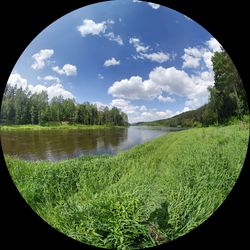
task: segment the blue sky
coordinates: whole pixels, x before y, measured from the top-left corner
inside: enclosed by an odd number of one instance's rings
[[[23,53],[16,64],[8,80],[8,84],[29,89],[33,93],[47,90],[50,99],[54,96],[61,95],[65,98],[74,98],[77,103],[87,102],[96,103],[98,107],[104,105],[111,107],[116,106],[128,114],[129,122],[148,121],[167,118],[188,110],[196,109],[207,102],[208,98],[207,87],[214,84],[214,74],[212,69],[211,58],[215,51],[220,51],[221,47],[217,40],[203,28],[191,19],[180,13],[160,5],[132,0],[113,0],[115,1],[98,3],[81,8],[62,17],[42,31],[30,44]]]

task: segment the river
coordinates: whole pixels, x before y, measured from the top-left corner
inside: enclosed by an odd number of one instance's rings
[[[147,141],[151,140],[176,129],[172,128],[141,126],[131,126],[127,128],[97,129],[90,130],[86,129],[68,130],[66,129],[62,130],[58,129],[52,130],[28,130],[6,131],[1,131],[1,141],[3,154],[16,155],[21,158],[32,161],[37,160],[45,160],[54,161],[77,157],[81,155],[85,155],[92,154],[96,155],[105,154],[115,154],[120,151],[128,149],[138,144],[141,144]]]

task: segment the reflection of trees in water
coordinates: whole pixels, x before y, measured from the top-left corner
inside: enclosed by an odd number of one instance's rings
[[[122,129],[117,129],[73,130],[34,131],[28,131],[2,132],[1,138],[3,151],[5,153],[18,155],[23,158],[31,160],[42,159],[48,159],[55,160],[64,159],[70,157],[74,157],[85,153],[96,153],[101,147],[103,152],[111,147],[117,147],[121,143],[126,140],[128,135],[127,128]]]
[[[46,140],[41,140],[42,136],[41,137],[40,131],[2,131],[1,135],[2,145],[3,152],[12,155],[17,155],[25,159],[33,160],[40,159],[47,159],[47,150]]]
[[[128,129],[126,128],[123,129],[107,130],[106,130],[100,138],[99,136],[99,141],[101,141],[105,148],[107,148],[111,146],[113,147],[117,147],[121,143],[126,140],[127,140],[128,134]]]
[[[127,128],[122,128],[120,129],[103,129],[97,130],[99,129],[91,130],[85,130],[79,131],[78,135],[73,135],[72,138],[74,142],[74,146],[75,144],[78,149],[80,147],[85,150],[91,150],[96,149],[101,146],[102,147],[107,148],[111,146],[116,147],[114,146],[118,146],[121,142],[122,141],[127,139]]]

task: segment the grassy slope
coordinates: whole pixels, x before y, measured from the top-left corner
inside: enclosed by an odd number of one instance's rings
[[[99,125],[85,125],[77,124],[71,125],[66,124],[62,125],[50,125],[46,126],[36,125],[6,125],[0,126],[0,130],[43,130],[60,129],[100,129],[119,128],[124,128],[124,126],[117,126]]]
[[[208,218],[224,200],[233,186],[239,174],[246,154],[249,132],[247,127],[243,128],[238,125],[222,127],[197,128],[168,134],[147,143],[134,147],[126,152],[122,152],[115,156],[90,156],[77,158],[54,163],[42,162],[32,163],[6,156],[6,161],[12,176],[18,188],[30,205],[48,222],[57,229],[78,240],[96,246],[122,249],[147,247],[157,245],[174,239],[188,232]]]

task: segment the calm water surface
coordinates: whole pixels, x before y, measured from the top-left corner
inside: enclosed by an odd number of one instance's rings
[[[73,130],[52,130],[30,131],[26,130],[20,131],[1,131],[1,141],[3,153],[12,155],[16,155],[27,160],[48,160],[53,161],[77,157],[81,155],[94,154],[94,155],[105,154],[115,154],[119,151],[128,149],[138,144],[141,144],[176,129],[139,126],[134,127],[132,126],[127,128],[105,129],[83,130],[85,129]]]

